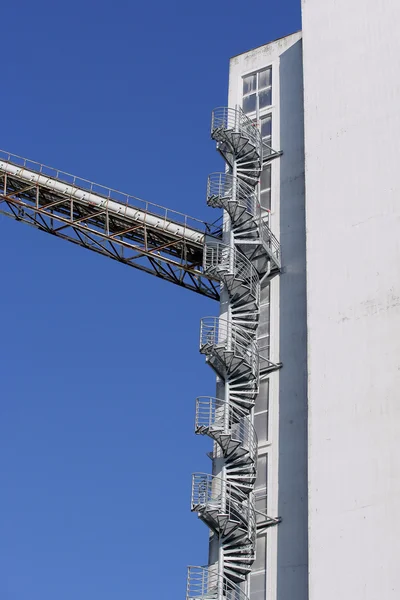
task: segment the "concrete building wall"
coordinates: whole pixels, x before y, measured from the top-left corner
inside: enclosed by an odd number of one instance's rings
[[[400,451],[400,109],[400,4],[394,0],[383,2],[372,0],[303,0],[303,29],[304,47],[308,326],[309,402],[309,496],[310,600],[388,600],[400,597]]]
[[[266,511],[271,517],[282,516],[282,524],[270,528],[258,537],[257,555],[250,581],[250,600],[308,600],[307,531],[307,475],[306,316],[305,248],[303,95],[301,33],[296,33],[231,59],[229,86],[229,107],[242,106],[243,88],[243,77],[272,66],[272,104],[259,113],[272,115],[272,148],[283,151],[283,156],[271,162],[271,229],[282,243],[283,273],[272,280],[270,287],[263,285],[258,342],[263,356],[270,350],[270,360],[283,363],[282,369],[274,372],[262,382],[255,409],[255,424],[259,438],[259,475],[256,487],[257,494],[267,485]],[[263,511],[262,498],[256,505]]]

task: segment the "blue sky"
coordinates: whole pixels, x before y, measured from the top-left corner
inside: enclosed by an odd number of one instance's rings
[[[189,510],[191,472],[209,470],[208,441],[194,437],[194,397],[214,393],[214,377],[198,352],[199,319],[217,313],[217,303],[0,216],[1,295],[0,478],[0,600],[115,600],[184,598],[186,564],[204,564],[207,559],[207,530]],[[252,1],[252,16],[246,16],[246,2],[218,0],[155,2],[24,1],[2,5],[2,43],[1,148],[206,220],[214,220],[218,216],[204,205],[207,173],[223,168],[208,134],[211,108],[226,104],[229,57],[300,29],[300,0]]]

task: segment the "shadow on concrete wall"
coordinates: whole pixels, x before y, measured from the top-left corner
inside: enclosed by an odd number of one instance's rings
[[[308,600],[308,498],[307,463],[307,341],[306,318],[306,250],[305,225],[303,84],[302,61],[302,42],[301,39],[280,56],[280,148],[283,152],[280,162],[280,224],[283,271],[280,280],[280,359],[283,364],[280,374],[279,409],[279,514],[283,519],[278,528],[278,562],[277,600]]]

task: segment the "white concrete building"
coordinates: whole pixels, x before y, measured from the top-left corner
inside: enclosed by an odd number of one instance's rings
[[[400,520],[398,509],[400,502],[400,276],[400,181],[399,170],[400,146],[400,43],[398,32],[400,21],[400,4],[392,0],[380,2],[369,0],[303,0],[306,183],[309,448],[309,529],[310,599],[388,600],[400,597]]]
[[[396,34],[400,21],[400,4],[355,0],[350,5],[343,0],[303,0],[303,30],[230,59],[229,107],[240,106],[251,119],[259,122],[264,140],[283,155],[266,166],[261,179],[260,202],[265,211],[270,210],[270,227],[281,243],[283,271],[270,284],[270,305],[265,289],[258,340],[260,348],[270,345],[270,359],[282,362],[282,369],[271,373],[256,402],[254,418],[259,438],[259,471],[255,498],[266,497],[265,512],[283,517],[281,523],[258,536],[256,561],[253,565],[248,592],[250,600],[348,600],[388,600],[400,596],[400,518],[396,515],[400,499],[400,455],[397,447],[400,434],[400,322],[400,184],[398,162],[400,154],[400,42]]]

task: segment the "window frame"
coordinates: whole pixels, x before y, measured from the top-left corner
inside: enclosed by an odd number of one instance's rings
[[[244,113],[250,118],[249,115],[257,114],[257,116],[260,112],[269,111],[273,104],[273,72],[272,63],[260,69],[253,71],[241,76],[241,82],[242,86],[241,88],[242,102],[241,106]],[[243,90],[244,90],[244,80],[252,76],[256,76],[256,88],[250,92],[245,94]],[[265,90],[270,90],[271,94],[271,103],[263,107],[260,107],[259,102],[260,92],[263,92]],[[268,86],[260,88],[259,83],[260,73],[266,71],[270,71],[270,83]],[[244,109],[244,100],[255,94],[256,98],[255,109],[247,112]]]

